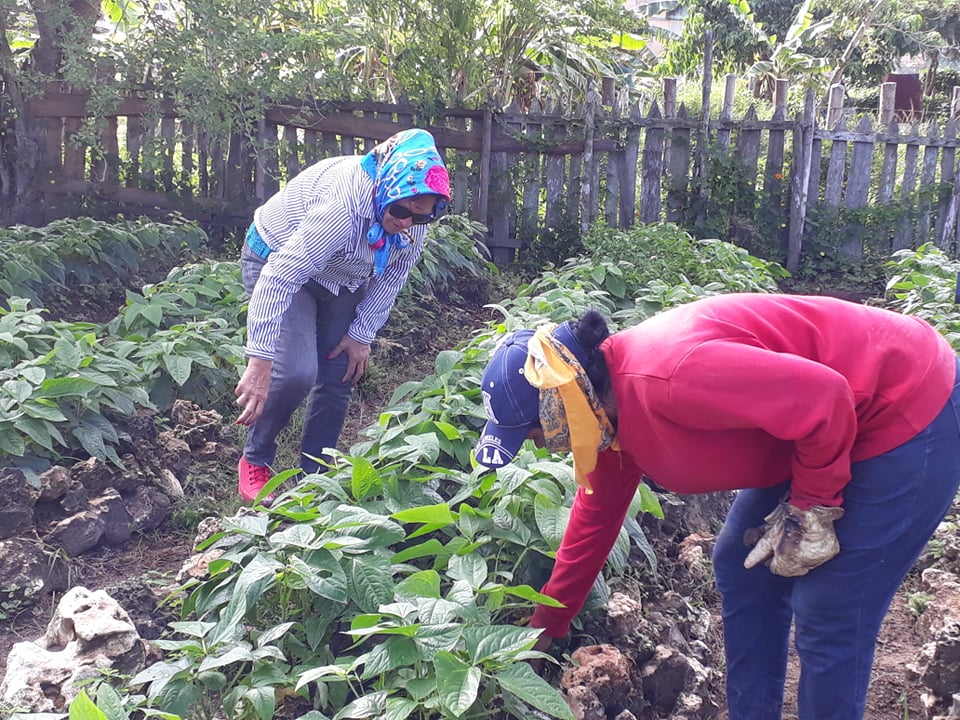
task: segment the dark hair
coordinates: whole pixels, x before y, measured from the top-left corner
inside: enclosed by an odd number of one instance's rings
[[[588,356],[588,362],[585,370],[599,397],[604,397],[610,389],[610,376],[605,359],[600,349],[601,343],[611,335],[605,317],[598,311],[594,309],[585,311],[579,319],[569,321],[574,336]]]

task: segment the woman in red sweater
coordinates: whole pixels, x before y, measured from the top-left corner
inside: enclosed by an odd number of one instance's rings
[[[795,643],[801,661],[800,720],[856,720],[862,717],[879,627],[896,590],[948,510],[960,484],[960,392],[955,351],[930,325],[919,319],[831,298],[735,293],[709,298],[667,311],[611,336],[601,315],[592,310],[576,322],[513,333],[496,349],[483,375],[482,392],[489,420],[475,450],[479,463],[493,469],[509,463],[527,437],[554,451],[572,451],[579,488],[551,577],[542,591],[565,604],[564,608],[537,608],[531,624],[545,630],[538,648],[567,633],[615,541],[630,502],[643,476],[678,494],[740,489],[717,539],[712,560],[722,597],[729,720],[780,720],[791,622],[796,621]]]

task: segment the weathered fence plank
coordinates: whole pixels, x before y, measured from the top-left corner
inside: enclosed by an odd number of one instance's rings
[[[783,203],[783,177],[785,150],[785,140],[786,132],[782,130],[771,130],[769,134],[767,152],[763,178],[764,204],[767,212],[774,216]],[[775,95],[775,107],[772,119],[777,122],[786,119],[786,106],[789,86],[789,82],[779,78],[776,82]],[[783,242],[785,246],[788,238],[784,237]]]
[[[901,182],[900,200],[905,210],[905,214],[900,223],[893,241],[893,250],[898,250],[910,247],[912,243],[912,222],[915,217],[916,203],[913,194],[916,188],[917,178],[917,166],[919,145],[915,143],[906,144],[904,156],[904,170]]]
[[[620,186],[620,227],[629,227],[633,225],[637,213],[636,208],[637,168],[639,158],[640,128],[636,121],[639,119],[640,113],[639,105],[634,105],[629,116],[622,158]]]
[[[847,141],[834,139],[831,145],[824,191],[824,205],[833,208],[839,208],[841,204],[842,193],[847,160]],[[841,129],[845,124],[845,120],[841,119],[840,124]]]
[[[662,126],[648,128],[645,134],[642,161],[640,201],[639,220],[644,223],[656,222],[660,219],[662,206],[661,195],[661,179],[663,175],[664,151],[664,141],[665,131]],[[657,118],[661,116],[659,109],[655,102],[650,111],[650,118]]]
[[[933,240],[940,248],[949,252],[950,248],[944,248],[942,244],[944,235],[944,230],[950,207],[950,200],[951,194],[949,189],[956,180],[955,164],[956,154],[955,148],[949,147],[944,147],[941,155],[940,174],[940,181],[941,185],[937,201],[937,218]],[[952,138],[956,136],[957,130],[957,119],[950,119],[945,126],[944,138]]]
[[[932,209],[934,205],[933,200],[927,193],[918,198],[918,210],[917,223],[913,243],[919,245],[930,241],[931,228],[935,222],[931,216]],[[939,157],[939,148],[929,145],[924,148],[920,176],[920,187],[930,187],[934,185]],[[937,124],[934,120],[928,131],[932,137],[937,137],[941,134]]]
[[[674,128],[670,133],[670,142],[666,164],[666,220],[671,221],[678,221],[682,216],[684,207],[689,201],[689,193],[691,145],[691,130],[687,128]],[[677,117],[684,120],[687,116],[686,107],[680,106]]]
[[[882,164],[878,187],[878,202],[882,205],[888,204],[892,201],[897,177],[898,151],[898,144],[891,142],[884,143]],[[891,119],[887,124],[890,133],[897,132],[897,124]],[[881,113],[881,115],[889,114],[892,118],[892,109],[887,113]]]
[[[737,136],[735,150],[737,160],[744,170],[746,177],[756,177],[760,154],[761,132],[759,128],[754,127],[757,121],[757,115],[755,106],[751,105],[747,112],[744,125]],[[756,179],[752,185],[756,188]]]
[[[844,200],[847,210],[857,210],[866,206],[869,192],[874,144],[870,143],[854,142],[850,157],[850,163]],[[863,247],[864,235],[862,226],[850,222],[845,233],[845,239],[841,245],[841,251],[846,257],[858,259],[863,257]],[[868,133],[872,128],[872,123],[868,117],[862,117],[857,129],[860,133]]]

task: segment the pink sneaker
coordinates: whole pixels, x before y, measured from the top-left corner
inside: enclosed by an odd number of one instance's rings
[[[238,466],[239,479],[238,490],[242,499],[247,502],[252,502],[271,478],[271,473],[268,467],[251,464],[241,455]],[[262,502],[265,506],[269,506],[274,498],[273,493],[264,498]]]

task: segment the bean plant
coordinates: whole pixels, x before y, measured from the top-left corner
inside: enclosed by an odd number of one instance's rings
[[[103,282],[126,277],[147,267],[153,269],[169,267],[183,252],[194,253],[200,249],[207,235],[194,223],[173,216],[164,224],[141,218],[111,222],[99,221],[88,217],[60,219],[38,228],[20,225],[0,229],[0,253],[4,258],[0,271],[0,300],[24,296],[38,306],[57,296],[63,296],[71,282],[85,286],[96,280]]]
[[[916,315],[928,321],[944,335],[954,348],[960,351],[960,312],[958,286],[960,279],[960,263],[957,259],[948,257],[944,251],[929,243],[914,250],[909,249],[897,251],[887,265],[888,277],[886,295],[891,308],[904,313]]]

